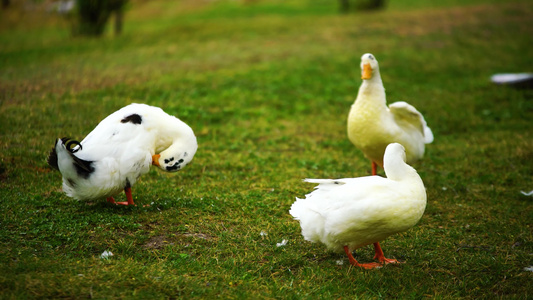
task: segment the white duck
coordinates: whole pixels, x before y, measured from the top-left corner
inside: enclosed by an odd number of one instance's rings
[[[405,148],[396,142],[386,148],[384,159],[384,167],[387,178],[378,176],[338,179],[308,179],[304,181],[319,184],[305,199],[297,199],[290,209],[290,213],[295,219],[300,221],[303,237],[307,240],[313,242],[321,242],[334,251],[346,253],[352,265],[369,269],[389,263],[398,263],[397,259],[386,259],[378,242],[393,234],[408,230],[418,222],[422,216],[426,205],[426,193],[424,185],[416,170],[405,163]],[[375,257],[380,263],[359,264],[350,253],[355,249],[374,243]]]
[[[63,190],[69,196],[79,200],[93,200],[105,197],[111,203],[127,205],[134,205],[131,193],[131,188],[142,174],[148,172],[151,163],[166,171],[177,171],[186,166],[193,158],[197,150],[197,141],[192,129],[186,124],[177,118],[166,113],[160,108],[143,104],[131,104],[113,113],[100,122],[96,127],[81,143],[67,138],[58,139],[48,158],[49,165],[61,172],[63,177]],[[115,202],[113,196],[121,191],[125,191],[127,202]]]
[[[349,113],[347,125],[348,136],[351,142],[362,151],[365,156],[372,161],[372,174],[376,175],[377,165],[383,166],[383,155],[387,145],[394,142],[402,144],[406,149],[408,164],[422,158],[425,150],[425,144],[433,142],[433,135],[424,118],[414,107],[405,102],[395,102],[386,107],[386,96],[384,87],[380,76],[378,62],[372,54],[366,53],[361,58],[361,65],[363,82],[359,90],[358,95]]]

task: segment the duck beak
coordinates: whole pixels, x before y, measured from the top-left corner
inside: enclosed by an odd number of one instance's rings
[[[372,75],[372,69],[369,63],[365,63],[367,64],[363,64],[363,67],[362,74],[361,78],[365,80],[370,79],[371,79]]]
[[[152,156],[152,165],[154,165],[160,167],[159,161],[160,155],[161,154],[156,154]]]

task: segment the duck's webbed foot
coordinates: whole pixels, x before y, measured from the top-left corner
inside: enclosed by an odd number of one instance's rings
[[[361,264],[356,261],[352,254],[347,246],[344,246],[345,253],[346,253],[349,259],[351,265],[352,264],[353,266],[360,267],[366,269],[371,269],[378,268],[382,267],[382,264],[378,263],[369,263]]]
[[[135,205],[133,201],[131,189],[131,187],[126,187],[124,190],[127,200],[128,201],[122,202],[115,202],[114,199],[112,203],[114,203],[118,205]],[[110,198],[112,199],[111,196]],[[109,202],[109,197],[108,200]]]
[[[401,262],[395,259],[391,259],[385,258],[384,254],[380,246],[379,242],[377,242],[373,244],[375,249],[375,254],[374,259],[376,259],[382,263],[382,264],[397,263],[401,263]]]

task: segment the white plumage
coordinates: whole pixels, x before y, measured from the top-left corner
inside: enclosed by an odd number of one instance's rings
[[[393,234],[407,230],[416,224],[422,216],[426,205],[426,193],[424,185],[419,175],[412,167],[405,163],[405,148],[396,142],[386,148],[384,159],[384,167],[387,178],[376,176],[370,176],[357,178],[331,179],[308,179],[304,181],[319,184],[305,199],[297,199],[290,209],[290,213],[295,219],[300,221],[303,236],[307,241],[324,243],[329,249],[339,252],[344,250],[349,257],[352,264],[366,268],[372,268],[382,265],[376,263],[360,264],[352,257],[351,252],[355,249],[374,243],[377,259],[382,263],[393,263],[398,261],[385,258],[378,242]]]
[[[131,104],[113,113],[100,122],[86,138],[79,142],[65,138],[57,140],[48,160],[49,164],[60,171],[63,177],[63,190],[69,196],[79,200],[93,200],[101,198],[105,198],[114,203],[112,196],[124,190],[129,201],[118,204],[134,204],[131,195],[131,188],[142,174],[148,172],[151,163],[166,171],[176,171],[184,167],[192,160],[198,147],[195,135],[189,126],[177,118],[166,113],[160,108],[143,104]]]
[[[378,63],[374,56],[368,53],[363,55],[361,59],[362,78],[363,82],[359,90],[358,95],[349,113],[347,125],[348,136],[351,142],[363,152],[365,156],[373,162],[373,175],[375,175],[375,164],[383,166],[383,157],[385,149],[389,143],[400,143],[406,148],[407,162],[412,163],[424,156],[425,144],[433,142],[433,135],[431,130],[427,125],[421,113],[414,107],[405,102],[395,102],[386,107],[386,97],[385,90],[380,76]]]

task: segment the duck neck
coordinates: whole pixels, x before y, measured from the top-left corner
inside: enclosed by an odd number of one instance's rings
[[[194,155],[197,149],[197,141],[195,136],[190,127],[186,127],[184,126],[179,134],[174,138],[169,146],[161,152],[162,157],[167,155],[170,156],[178,153],[183,154],[187,153],[186,156],[190,156],[191,160]]]
[[[402,160],[400,159],[388,159],[385,155],[384,160],[384,167],[385,173],[388,179],[396,181],[403,181],[407,180],[422,181],[416,170]]]
[[[376,106],[374,105],[385,106],[386,104],[386,96],[384,87],[378,70],[375,70],[371,78],[363,81],[363,82],[359,90],[357,99],[355,104],[359,105],[370,106],[368,105]]]

